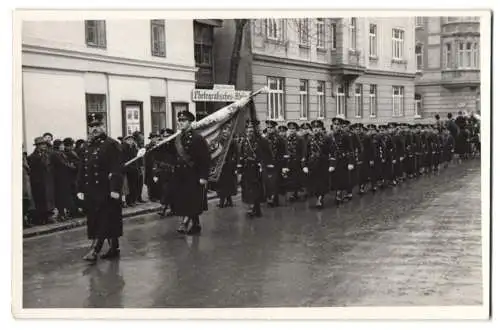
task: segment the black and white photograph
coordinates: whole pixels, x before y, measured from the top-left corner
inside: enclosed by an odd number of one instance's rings
[[[490,308],[490,229],[491,12],[486,10],[366,11],[358,10],[194,12],[124,10],[17,10],[14,14],[14,132],[13,157],[19,160],[14,169],[13,204],[13,315],[20,318],[120,317],[131,318],[138,309],[151,318],[365,318],[422,318],[488,319]]]

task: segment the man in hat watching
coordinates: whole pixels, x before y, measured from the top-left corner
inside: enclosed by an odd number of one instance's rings
[[[77,185],[79,199],[84,200],[87,217],[87,232],[88,238],[95,241],[91,250],[84,256],[84,260],[96,262],[105,240],[108,239],[110,246],[109,250],[99,257],[104,259],[120,257],[119,239],[123,234],[122,209],[121,204],[121,195],[123,179],[123,156],[119,142],[107,136],[104,125],[102,115],[98,113],[93,113],[88,116],[89,136],[89,141],[84,151],[84,156],[78,176]]]
[[[155,202],[159,200],[161,192],[160,185],[159,181],[156,175],[155,175],[158,169],[157,155],[156,150],[152,152],[146,153],[145,158],[145,182],[147,187],[149,200]],[[149,134],[150,143],[146,145],[146,151],[152,150],[158,143],[161,137],[158,133],[153,132]]]
[[[209,147],[205,139],[199,134],[192,129],[191,125],[195,118],[191,112],[187,111],[178,112],[178,122],[181,133],[175,138],[175,145],[177,156],[174,171],[172,178],[172,184],[175,188],[175,193],[172,197],[172,210],[175,215],[183,217],[183,221],[177,231],[189,235],[198,234],[202,231],[199,217],[207,208],[206,192],[210,167],[210,154]]]
[[[54,183],[54,172],[53,165],[51,161],[49,145],[47,141],[42,137],[37,137],[34,142],[35,150],[27,158],[30,171],[30,180],[33,198],[35,206],[35,224],[47,224],[49,221],[49,217],[51,217],[55,206]]]

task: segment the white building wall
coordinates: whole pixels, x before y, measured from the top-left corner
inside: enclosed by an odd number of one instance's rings
[[[162,96],[166,98],[166,115],[167,127],[172,127],[171,102],[184,102],[189,104],[189,110],[195,113],[195,107],[191,99],[191,93],[195,86],[194,44],[185,40],[193,40],[193,20],[166,20],[166,58],[151,56],[150,20],[115,20],[106,22],[107,49],[87,47],[85,43],[85,21],[60,21],[54,22],[40,21],[23,23],[23,81],[24,141],[30,153],[33,149],[32,144],[34,138],[46,132],[52,132],[55,138],[71,137],[75,139],[87,138],[85,93],[106,95],[108,123],[110,136],[116,138],[123,135],[122,110],[122,101],[142,101],[143,113],[143,131],[146,138],[151,130],[151,96]]]

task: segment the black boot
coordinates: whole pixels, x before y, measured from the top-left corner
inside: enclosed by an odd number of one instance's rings
[[[104,243],[104,239],[97,239],[99,240],[94,240],[91,246],[91,249],[83,258],[85,261],[92,262],[92,263],[97,261],[98,257]]]
[[[222,197],[221,196],[218,204],[217,207],[222,208],[226,207],[225,206],[225,199]]]
[[[119,243],[118,238],[112,238],[108,240],[110,247],[108,251],[102,255],[101,256],[102,259],[111,259],[118,258],[120,255]]]
[[[233,203],[232,198],[230,195],[228,198],[227,196],[226,202],[226,206],[231,207],[233,207]]]
[[[187,232],[189,224],[191,220],[190,218],[186,217],[185,216],[182,222],[177,230],[177,232],[181,234],[185,234]]]
[[[186,233],[188,235],[195,235],[201,233],[201,227],[200,223],[199,216],[193,216],[191,220],[190,225],[188,225]]]

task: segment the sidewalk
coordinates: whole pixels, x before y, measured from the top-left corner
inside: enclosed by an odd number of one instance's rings
[[[87,225],[86,224],[86,218],[84,217],[67,220],[68,221],[63,222],[50,224],[46,225],[42,225],[29,228],[23,230],[23,238],[27,238],[36,236],[43,235],[66,230]],[[162,204],[155,202],[145,202],[147,203],[139,204],[133,207],[123,208],[123,216],[124,220],[136,216],[160,211],[162,208]],[[216,192],[210,191],[208,193],[208,200],[212,200],[217,197]]]

